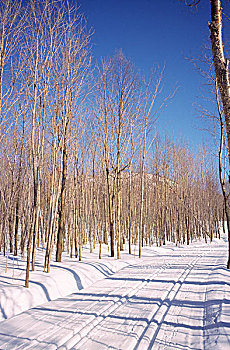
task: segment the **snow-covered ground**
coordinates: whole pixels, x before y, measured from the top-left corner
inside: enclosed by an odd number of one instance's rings
[[[83,262],[77,262],[65,256],[62,263],[53,263],[49,275],[42,271],[43,251],[39,249],[37,269],[31,273],[30,290],[24,288],[24,272],[22,264],[9,257],[7,273],[5,273],[5,257],[0,255],[1,272],[0,283],[0,304],[2,321],[0,323],[0,349],[126,349],[204,349],[208,350],[217,349],[224,350],[230,349],[230,271],[226,270],[227,250],[227,240],[225,235],[219,240],[215,240],[210,244],[195,242],[188,246],[177,247],[172,244],[162,247],[143,248],[143,256],[140,260],[137,255],[130,256],[124,251],[120,260],[108,258],[108,250],[104,247],[102,260],[97,259],[97,253],[89,254],[88,248],[83,249]]]
[[[80,263],[76,258],[71,259],[66,253],[63,253],[62,263],[54,262],[56,256],[53,256],[53,261],[51,264],[51,272],[48,274],[43,271],[43,267],[45,254],[45,250],[41,248],[37,249],[36,259],[37,261],[35,271],[30,272],[30,284],[29,289],[25,289],[25,273],[26,261],[21,261],[21,258],[17,258],[11,255],[7,258],[0,253],[0,321],[9,318],[30,308],[72,293],[87,287],[99,280],[109,276],[120,269],[130,264],[130,256],[126,253],[123,254],[122,260],[110,259],[107,246],[103,246],[102,260],[98,260],[98,248],[90,255],[88,247],[83,248],[82,255],[82,260]]]

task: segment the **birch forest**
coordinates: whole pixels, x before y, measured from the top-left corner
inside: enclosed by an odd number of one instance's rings
[[[79,9],[59,0],[29,0],[26,4],[11,0],[1,0],[0,6],[0,254],[19,256],[27,261],[25,286],[29,287],[29,273],[35,269],[36,249],[41,246],[44,250],[44,271],[49,273],[52,258],[60,262],[64,250],[74,259],[82,260],[82,247],[89,243],[90,251],[97,249],[100,259],[102,245],[108,245],[110,256],[120,259],[124,244],[128,244],[129,252],[136,246],[141,258],[142,246],[163,245],[168,241],[178,244],[188,244],[198,237],[204,238],[207,242],[218,236],[225,217],[222,194],[219,187],[217,165],[205,145],[195,152],[186,142],[164,135],[157,127],[157,120],[168,103],[173,103],[174,90],[166,96],[163,89],[164,71],[158,68],[153,69],[149,77],[144,76],[121,51],[95,62],[92,53],[92,40],[93,32],[88,29],[86,21]]]

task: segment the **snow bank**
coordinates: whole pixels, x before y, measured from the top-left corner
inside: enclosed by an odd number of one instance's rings
[[[88,248],[83,248],[81,263],[76,258],[70,259],[65,252],[61,263],[52,262],[51,267],[51,273],[47,273],[43,272],[43,266],[45,250],[40,247],[37,251],[35,271],[30,272],[30,284],[29,289],[24,287],[26,262],[21,260],[13,255],[9,255],[8,260],[0,252],[0,321],[4,320],[31,308],[52,300],[65,296],[87,287],[100,280],[116,272],[132,262],[128,260],[128,256],[125,252],[121,260],[109,257],[107,246],[103,246],[102,261],[97,258],[98,255],[96,251],[90,254]],[[6,269],[6,261],[7,263],[7,272]]]

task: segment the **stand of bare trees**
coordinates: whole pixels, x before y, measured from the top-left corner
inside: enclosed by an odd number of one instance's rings
[[[117,259],[121,257],[124,243],[128,241],[130,254],[132,244],[138,247],[140,258],[142,246],[155,244],[159,246],[169,241],[179,244],[188,244],[196,238],[204,237],[208,241],[219,235],[219,228],[223,220],[223,204],[211,162],[205,152],[196,156],[187,145],[172,139],[161,140],[151,127],[165,103],[165,98],[159,102],[161,74],[155,74],[148,84],[121,51],[112,58],[101,62],[93,72],[91,68],[90,45],[90,33],[82,16],[66,2],[51,0],[31,0],[26,7],[15,5],[12,0],[1,2],[0,109],[1,144],[0,150],[0,250],[6,257],[10,254],[26,256],[27,262],[25,286],[29,287],[29,273],[36,268],[36,249],[41,245],[44,249],[44,271],[49,272],[52,252],[56,251],[56,261],[61,261],[63,251],[67,250],[71,256],[81,260],[83,245],[89,243],[91,252],[99,243],[99,259],[102,244],[110,245],[110,255],[115,257],[115,245],[117,249]]]

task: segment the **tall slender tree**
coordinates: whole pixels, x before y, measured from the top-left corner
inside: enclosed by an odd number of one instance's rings
[[[229,69],[229,59],[225,58],[223,41],[222,34],[222,8],[220,0],[210,0],[211,10],[211,21],[209,24],[211,44],[212,46],[212,52],[213,60],[217,82],[220,93],[223,110],[225,119],[226,133],[227,137],[228,149],[229,165],[230,163],[230,92]],[[230,269],[230,233],[228,230],[228,243],[229,253],[227,265],[227,268]],[[230,173],[229,175],[229,181],[230,179]]]

